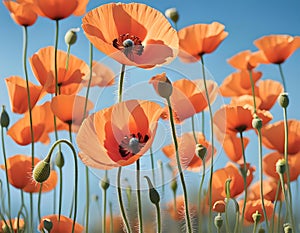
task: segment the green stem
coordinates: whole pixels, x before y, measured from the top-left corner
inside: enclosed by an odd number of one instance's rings
[[[258,225],[257,221],[254,222],[253,233],[256,233],[257,229],[257,225]]]
[[[194,139],[196,144],[198,143],[196,134],[195,129],[194,114],[191,118],[192,126],[192,130]]]
[[[156,206],[157,218],[157,233],[161,233],[162,232],[161,225],[161,219],[160,208],[159,204],[154,205]]]
[[[259,168],[260,186],[260,194],[262,205],[263,212],[266,226],[267,232],[271,232],[269,230],[269,227],[267,215],[264,201],[263,184],[263,173],[262,156],[262,137],[261,130],[259,129],[257,129],[258,134],[258,138],[259,154]]]
[[[280,173],[279,175],[280,177],[282,192],[283,190],[284,195],[287,208],[289,217],[291,221],[292,216],[291,216],[292,214],[289,201],[288,200],[288,196],[284,187],[284,179],[283,174]],[[292,229],[293,231],[291,232],[294,232],[295,228],[294,229],[294,225],[292,225]]]
[[[209,95],[206,81],[205,68],[203,56],[201,56],[202,69],[202,73],[204,82],[205,91],[209,109],[210,119],[211,140],[211,144],[212,148],[211,153],[210,175],[209,182],[209,225],[208,223],[209,232],[212,232],[212,186],[214,159],[214,142],[213,121],[213,117],[211,105]]]
[[[252,70],[248,69],[250,70],[248,70],[250,79],[252,94],[253,98],[254,114],[256,114],[256,110],[257,108],[256,104],[255,89],[254,89],[255,87],[253,79],[253,75]]]
[[[198,207],[198,214],[199,214],[198,218],[198,222],[199,232],[202,232],[202,221],[201,206],[202,190],[205,177],[205,160],[202,160],[202,166],[203,166],[201,179],[198,193],[198,202],[199,200]]]
[[[239,133],[240,134],[240,138],[242,150],[243,162],[244,162],[243,167],[242,174],[244,185],[244,199],[242,211],[241,218],[241,229],[243,226],[244,220],[245,206],[246,208],[247,196],[247,165],[246,161],[245,150],[243,138],[243,134],[241,130]]]
[[[282,203],[281,200],[279,204],[278,217],[277,228],[277,232],[280,232],[281,214],[282,207]]]
[[[286,86],[285,79],[282,68],[281,64],[278,64],[280,74],[282,81],[283,86],[284,88],[284,92],[287,92],[287,87]]]
[[[106,211],[107,195],[107,189],[103,189],[103,210],[102,225],[102,232],[105,233],[106,231]],[[107,177],[105,179],[107,182]],[[112,219],[111,220],[112,222]]]
[[[113,233],[114,232],[113,221],[113,217],[112,204],[113,203],[109,202],[110,216],[110,233]]]
[[[123,85],[124,82],[125,68],[126,65],[122,64],[120,76],[119,80],[118,95],[118,102],[122,102]]]
[[[69,139],[71,143],[73,143],[72,140],[72,123],[68,123]]]
[[[62,204],[62,200],[63,184],[63,172],[61,167],[60,166],[59,171],[60,182],[59,191],[59,203],[58,214],[59,212],[58,217],[59,222],[60,220],[61,214]]]
[[[8,216],[10,223],[11,228],[12,228],[11,213],[11,198],[9,182],[8,177],[8,173],[7,162],[5,146],[4,137],[3,127],[1,127],[1,134],[2,146],[4,162],[5,170],[6,183],[8,200]]]
[[[30,199],[30,229],[29,227],[31,233],[32,231],[33,233],[33,197],[32,193],[29,193]]]
[[[174,211],[176,214],[177,210],[177,205],[176,194],[176,190],[173,190],[173,201]]]
[[[228,218],[228,203],[230,199],[229,198],[225,198],[228,200],[225,200],[225,224],[226,232],[230,232],[230,230]]]
[[[58,45],[59,29],[59,20],[54,21],[56,22],[55,31],[55,41],[54,50],[55,48],[54,53],[54,63],[55,79],[55,96],[57,96],[59,92],[58,87],[58,78],[57,61],[57,55]]]
[[[205,138],[205,115],[204,111],[201,112],[202,120],[202,133]]]
[[[117,179],[117,185],[118,199],[121,212],[122,218],[124,222],[127,232],[127,233],[131,233],[130,225],[129,225],[126,215],[124,207],[123,198],[122,200],[121,183],[121,175],[122,167],[120,167],[118,168]]]
[[[270,229],[272,233],[274,230],[274,221],[276,209],[278,201],[278,199],[280,188],[280,181],[278,181],[276,191],[275,198],[274,207],[271,220],[271,227]]]
[[[154,163],[154,159],[152,147],[151,145],[150,150],[150,157],[151,161],[152,175],[154,186],[157,186],[154,184],[156,184],[155,180],[155,176]]]
[[[71,46],[69,43],[67,49],[67,54],[66,67],[66,72],[68,70],[69,62],[70,54],[70,50]]]
[[[143,233],[143,227],[142,210],[141,198],[140,181],[140,161],[139,158],[136,162],[136,174],[137,190],[137,205],[138,211],[139,227],[139,232],[142,233]]]
[[[164,174],[164,170],[163,165],[161,160],[158,160],[158,164],[160,168],[161,174],[162,189],[162,196],[164,196],[165,190]]]
[[[85,166],[86,183],[86,214],[85,223],[86,233],[88,233],[89,227],[89,210],[90,196],[89,175],[89,170],[87,166]]]
[[[42,182],[40,185],[38,197],[38,213],[39,223],[41,220],[41,207],[40,209],[41,205],[41,197],[43,184]]]
[[[239,220],[240,214],[239,216],[239,212],[237,209],[236,214],[236,218],[235,219],[236,221],[235,222],[234,233],[237,233],[239,228]]]
[[[170,121],[172,132],[173,141],[175,149],[176,156],[176,160],[182,186],[183,190],[184,199],[185,209],[186,222],[187,228],[187,232],[191,233],[192,231],[191,221],[190,218],[188,204],[188,197],[187,190],[184,178],[183,170],[182,169],[179,155],[178,144],[177,139],[176,132],[173,115],[172,109],[171,102],[169,98],[167,98],[167,100],[169,111],[170,117]]]

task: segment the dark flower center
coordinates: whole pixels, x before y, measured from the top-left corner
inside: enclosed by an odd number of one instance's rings
[[[149,137],[147,134],[143,136],[141,133],[136,134],[138,135],[132,134],[128,137],[129,136],[125,136],[124,138],[121,142],[119,146],[119,152],[122,158],[123,157],[132,156],[138,153],[141,149],[146,144],[149,139]]]
[[[142,46],[142,41],[137,36],[131,35],[128,33],[120,35],[118,38],[117,38],[113,40],[113,46],[119,50],[123,51],[126,56],[131,60],[135,59],[134,58],[133,54],[140,55],[138,56],[142,55],[144,48],[143,44]]]
[[[241,133],[247,129],[247,126],[245,125],[241,125],[237,127],[236,126],[235,130],[240,133]]]

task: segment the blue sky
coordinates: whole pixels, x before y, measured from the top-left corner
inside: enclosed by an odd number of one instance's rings
[[[240,51],[248,49],[253,51],[257,50],[253,44],[254,40],[262,36],[272,34],[279,34],[300,35],[300,26],[299,28],[300,16],[299,12],[300,6],[300,1],[296,0],[290,0],[285,2],[277,0],[272,1],[262,0],[245,1],[237,0],[225,0],[198,1],[194,0],[176,1],[166,0],[160,1],[156,0],[150,1],[135,1],[147,4],[162,12],[171,7],[175,7],[179,10],[180,18],[178,24],[178,30],[189,25],[199,23],[209,23],[217,21],[225,25],[225,30],[230,33],[228,36],[214,53],[205,56],[206,65],[207,69],[211,72],[216,82],[220,85],[225,77],[235,70],[227,64],[226,60]],[[22,60],[22,28],[14,23],[5,7],[1,3],[0,8],[0,46],[1,50],[0,57],[0,104],[9,105],[7,93],[4,78],[14,75],[19,75],[23,77]],[[283,65],[283,69],[285,74],[290,98],[290,105],[288,111],[288,117],[300,119],[299,101],[300,97],[298,76],[300,72],[299,68],[300,62],[300,50],[294,53]],[[40,17],[37,21],[36,24],[29,28],[29,41],[28,56],[30,56],[40,48],[54,44],[54,23],[48,19]],[[69,28],[80,27],[81,23],[81,17],[70,17],[60,22],[60,33],[59,48],[66,51],[66,46],[63,39],[64,35]],[[71,52],[82,59],[88,62],[88,41],[81,30],[79,33],[78,42],[72,47]],[[258,70],[263,72],[263,79],[273,79],[281,82],[278,69],[275,65],[260,65]],[[20,153],[30,153],[30,146],[22,147],[15,145],[10,138],[6,138],[8,156]],[[282,119],[282,113],[280,108],[276,105],[272,111],[274,118],[273,122]],[[108,3],[111,1],[101,1],[91,0],[87,8],[88,11],[102,4]],[[227,160],[225,154],[221,153],[216,165],[217,167],[221,167]],[[37,157],[43,157],[48,150],[48,147],[37,145],[41,153]],[[256,153],[256,142],[250,145],[251,149],[247,150],[247,154]],[[99,60],[103,59],[104,55],[95,50],[94,59]],[[9,106],[8,108],[11,118],[13,124],[19,116],[10,112]],[[29,66],[30,78],[32,82],[37,83],[31,72]],[[249,157],[249,160],[257,164],[257,159]],[[95,187],[92,191],[100,195],[100,191]],[[92,182],[97,183],[97,178],[92,178]],[[252,131],[249,135],[256,140]],[[4,177],[2,171],[0,178]],[[131,1],[124,1],[122,2],[128,3]],[[2,156],[0,161],[3,162]]]

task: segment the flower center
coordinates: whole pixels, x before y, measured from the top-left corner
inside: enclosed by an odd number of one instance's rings
[[[143,136],[141,133],[136,134],[138,135],[132,134],[128,137],[129,136],[124,136],[124,138],[121,142],[119,146],[119,152],[122,158],[129,156],[129,155],[132,156],[138,153],[141,149],[146,143],[149,139],[149,137],[147,134]]]
[[[236,131],[241,133],[247,129],[247,126],[245,125],[241,125],[235,128]]]
[[[128,33],[120,35],[118,38],[117,38],[113,40],[113,46],[119,50],[123,51],[126,56],[131,60],[133,60],[133,55],[135,54],[140,56],[143,53],[144,47],[141,42],[141,41],[138,36],[131,35]]]

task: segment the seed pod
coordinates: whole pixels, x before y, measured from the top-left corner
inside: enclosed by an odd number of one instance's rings
[[[50,175],[50,165],[49,163],[42,160],[34,167],[33,172],[33,178],[36,182],[41,183],[42,183],[48,179]]]

